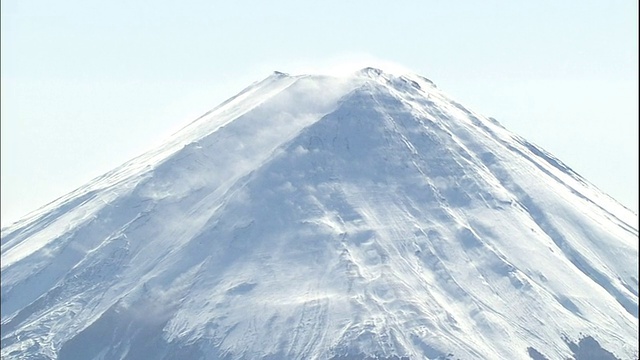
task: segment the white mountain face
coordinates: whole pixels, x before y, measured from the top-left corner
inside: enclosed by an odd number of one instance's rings
[[[501,125],[454,102],[428,80],[418,75],[394,75],[370,67],[346,77],[275,74],[254,84],[176,133],[162,146],[119,167],[1,231],[1,354],[3,359],[635,359],[638,352],[638,216],[597,189],[549,153],[504,129]]]

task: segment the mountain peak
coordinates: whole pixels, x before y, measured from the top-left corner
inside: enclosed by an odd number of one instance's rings
[[[422,87],[420,84],[435,88],[436,86],[432,81],[427,78],[412,72],[405,70],[385,70],[375,67],[366,67],[359,70],[354,73],[356,77],[362,77],[371,79],[396,86],[404,87],[408,85],[414,88],[421,89]]]
[[[380,76],[384,74],[384,71],[378,68],[372,67],[366,67],[357,71],[356,74],[366,76],[372,77],[376,77]]]
[[[638,218],[545,152],[488,119],[464,108],[417,75],[367,67],[345,77],[308,75],[291,77],[281,71],[253,84],[179,131],[161,146],[125,164],[2,231],[1,248],[2,292],[1,358],[78,359],[160,359],[191,358],[260,359],[445,358],[480,359],[577,358],[584,348],[606,350],[625,360],[638,353]]]

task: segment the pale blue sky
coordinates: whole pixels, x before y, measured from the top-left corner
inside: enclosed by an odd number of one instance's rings
[[[375,58],[395,62],[429,78],[460,103],[487,116],[496,117],[504,126],[553,153],[584,177],[634,211],[638,210],[638,9],[637,1],[369,1],[226,1],[60,1],[2,1],[1,37],[1,157],[2,225],[9,223],[161,142],[163,138],[254,81],[265,77],[274,70],[296,73],[343,62],[365,63]]]

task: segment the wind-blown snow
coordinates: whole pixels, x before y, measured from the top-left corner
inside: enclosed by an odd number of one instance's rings
[[[348,77],[275,74],[252,85],[172,136],[164,145],[129,162],[2,230],[2,358],[74,359],[275,358],[299,359],[392,358],[529,359],[534,353],[552,359],[576,356],[575,344],[586,337],[622,360],[638,354],[638,217],[593,186],[552,155],[450,99],[429,80],[414,74],[394,75],[368,67]]]

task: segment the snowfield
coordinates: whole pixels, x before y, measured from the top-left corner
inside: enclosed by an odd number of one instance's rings
[[[635,359],[638,355],[638,217],[542,149],[505,129],[497,122],[457,104],[425,77],[366,68],[349,76],[289,75],[278,72],[252,85],[173,135],[160,147],[138,157],[5,228],[1,235],[1,359],[578,359]]]

